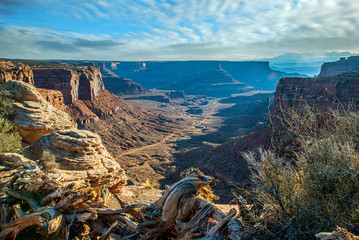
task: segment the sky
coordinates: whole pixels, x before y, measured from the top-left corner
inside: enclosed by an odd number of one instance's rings
[[[39,59],[114,60],[133,61],[156,60],[241,60],[269,58],[287,54],[319,54],[347,51],[354,53],[359,52],[359,1],[355,0],[71,0],[0,0],[0,57],[7,58]]]

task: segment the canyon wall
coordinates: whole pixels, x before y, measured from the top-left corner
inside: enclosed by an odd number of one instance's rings
[[[10,80],[17,80],[25,82],[33,85],[34,83],[33,72],[29,66],[22,64],[16,64],[16,65],[10,61],[0,61],[0,84],[3,84]]]
[[[57,90],[61,91],[63,95],[66,104],[70,104],[77,100],[90,100],[97,96],[99,91],[105,88],[102,80],[102,76],[98,67],[78,67],[75,69],[55,69],[45,68],[33,69],[34,74],[35,86],[39,88],[43,88]]]
[[[168,62],[116,62],[116,64],[111,62],[97,63],[105,74],[115,74],[120,77],[128,78],[140,84],[145,88],[150,89],[154,88],[168,90],[181,90],[190,95],[194,94],[205,95],[213,97],[227,97],[233,94],[250,91],[254,89],[263,90],[274,90],[280,78],[290,76],[304,76],[299,74],[289,74],[271,69],[268,62],[251,61],[245,62],[215,61],[170,61]]]
[[[359,102],[359,72],[347,72],[339,75],[317,78],[284,78],[280,80],[275,92],[274,107],[272,113],[273,116],[280,116],[279,101],[283,109],[288,109],[294,98],[294,108],[298,107],[300,99],[304,100],[309,106],[316,102],[316,107],[320,112],[324,112],[331,108],[336,108],[344,104],[344,105],[352,103],[358,106]]]
[[[327,76],[336,75],[346,72],[351,71],[358,71],[359,69],[359,56],[350,56],[352,57],[344,58],[340,58],[340,60],[333,62],[324,63],[321,68],[321,71],[318,77],[323,77]]]

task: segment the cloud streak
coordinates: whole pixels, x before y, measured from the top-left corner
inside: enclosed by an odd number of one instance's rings
[[[49,9],[52,16],[69,21],[75,17],[74,25],[56,26],[66,30],[56,32],[36,27],[13,26],[8,23],[2,23],[1,34],[11,34],[13,41],[0,40],[0,51],[8,57],[18,56],[19,50],[12,46],[22,41],[31,46],[30,53],[37,52],[43,52],[47,57],[58,56],[65,56],[65,52],[71,58],[83,58],[134,60],[144,59],[148,60],[203,59],[237,59],[271,57],[289,52],[307,53],[311,52],[340,51],[346,50],[354,52],[359,52],[358,42],[359,34],[357,30],[359,26],[359,2],[350,0],[278,0],[272,1],[252,0],[173,0],[169,1],[157,0],[136,0],[132,1],[118,0],[78,0],[76,6],[70,1],[40,1],[37,3]],[[0,7],[14,3],[11,11],[16,12],[16,7],[21,8],[20,1],[1,0]],[[105,26],[101,30],[95,26]]]

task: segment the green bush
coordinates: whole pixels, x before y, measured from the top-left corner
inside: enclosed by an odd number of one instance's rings
[[[338,226],[346,228],[354,233],[358,234],[359,214],[359,154],[358,150],[359,136],[359,113],[353,109],[331,111],[327,113],[317,113],[311,108],[307,108],[300,114],[293,111],[286,113],[286,121],[288,122],[285,126],[287,140],[285,145],[269,151],[261,150],[257,153],[245,153],[244,155],[252,169],[253,174],[254,192],[255,200],[264,206],[264,210],[257,215],[255,221],[257,228],[266,229],[267,238],[290,239],[312,239],[316,233],[323,231],[332,231]]]
[[[0,155],[1,153],[12,152],[16,152],[20,151],[21,147],[21,137],[17,133],[13,131],[13,126],[10,120],[12,116],[13,112],[13,104],[12,106],[13,101],[10,93],[6,91],[0,90]]]
[[[0,118],[0,155],[1,153],[14,152],[19,152],[21,149],[21,137],[15,132],[13,132],[13,127],[11,122],[3,118]]]
[[[7,91],[1,90],[0,88],[0,117],[9,119],[13,113],[13,102],[11,94]]]

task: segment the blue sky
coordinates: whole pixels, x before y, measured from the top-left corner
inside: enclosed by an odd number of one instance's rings
[[[195,59],[234,60],[255,59],[273,57],[288,53],[303,54],[322,54],[326,52],[341,51],[359,52],[359,1],[353,0],[110,0],[0,0],[0,57],[17,58],[119,60],[191,60]]]

